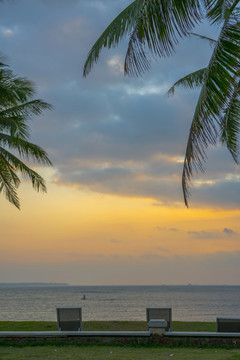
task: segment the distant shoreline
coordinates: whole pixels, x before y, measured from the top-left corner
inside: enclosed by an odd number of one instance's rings
[[[205,284],[174,284],[167,285],[169,284],[141,285],[81,285],[77,284],[61,283],[57,283],[53,282],[49,283],[45,282],[19,282],[14,283],[0,283],[0,287],[26,287],[30,286],[35,287],[42,287],[40,286],[51,287],[64,286],[68,287],[97,288],[132,288],[152,287],[173,288],[178,288],[176,287],[185,288],[191,288],[212,287],[240,287],[240,284],[211,284],[213,285]]]
[[[18,287],[35,286],[39,287],[44,286],[62,286],[69,286],[69,284],[67,283],[38,283],[32,282],[34,283],[0,283],[0,287]]]

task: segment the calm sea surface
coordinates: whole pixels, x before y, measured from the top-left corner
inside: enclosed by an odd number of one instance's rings
[[[56,307],[73,306],[82,307],[82,311],[83,321],[92,320],[146,320],[145,307],[172,307],[173,315],[173,320],[198,321],[215,321],[217,316],[224,316],[229,317],[236,316],[240,317],[240,286],[193,286],[56,286],[52,287],[48,286],[4,287],[0,287],[0,320],[7,320],[28,321],[33,320],[52,321],[56,321]],[[86,295],[86,300],[82,300],[83,295]]]

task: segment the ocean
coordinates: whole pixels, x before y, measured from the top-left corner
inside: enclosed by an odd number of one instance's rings
[[[220,316],[229,317],[240,317],[240,286],[199,286],[195,285],[181,286],[171,286],[164,285],[160,286],[18,286],[0,286],[0,321],[56,321],[56,307],[82,307],[82,313],[83,321],[96,320],[122,320],[137,321],[146,320],[146,307],[172,307],[173,320],[178,321],[216,321],[216,317]],[[85,294],[86,300],[82,299]]]

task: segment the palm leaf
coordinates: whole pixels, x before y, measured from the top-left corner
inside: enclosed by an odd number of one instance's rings
[[[0,105],[9,103],[13,105],[14,104],[19,101],[22,102],[27,102],[28,98],[34,96],[35,88],[34,83],[27,79],[27,78],[15,76],[11,70],[9,69],[7,65],[0,61],[0,86],[1,98],[2,100]],[[2,57],[0,54],[0,60]]]
[[[139,75],[150,69],[150,62],[149,55],[146,50],[146,47],[154,57],[156,55],[161,57],[170,56],[174,51],[179,37],[190,35],[189,32],[201,18],[201,7],[199,1],[180,1],[176,0],[172,1],[164,0],[152,0],[150,1],[146,1],[143,9],[137,19],[130,38],[126,55],[124,69],[126,75]]]
[[[1,103],[8,104],[13,104],[17,102],[18,101],[22,102],[26,102],[29,96],[30,98],[34,93],[34,86],[32,82],[24,78],[16,77],[13,76],[12,71],[3,69],[0,68],[0,88],[1,96],[3,100]]]
[[[233,17],[236,15],[235,12],[237,6],[239,2],[239,0],[205,0],[205,4],[207,9],[207,17],[212,23],[212,24],[216,23],[220,23],[226,20],[231,16]]]
[[[2,132],[11,134],[12,136],[16,136],[22,139],[23,139],[27,140],[30,136],[29,126],[27,125],[26,120],[24,117],[20,116],[16,116],[12,115],[13,116],[2,117],[1,111],[0,114],[0,131]]]
[[[32,160],[45,165],[52,165],[52,164],[46,153],[42,148],[23,139],[20,139],[11,135],[0,133],[0,142],[1,146],[8,146],[9,148],[17,151],[21,157],[25,158],[28,160]]]
[[[215,145],[219,134],[217,125],[220,124],[221,113],[228,105],[228,100],[234,91],[236,85],[235,80],[236,75],[239,69],[240,55],[240,23],[233,23],[230,19],[225,21],[220,34],[218,42],[214,50],[213,54],[206,72],[204,83],[201,91],[190,130],[185,157],[182,178],[182,183],[185,203],[188,207],[188,199],[190,194],[188,188],[193,172],[193,165],[198,170],[204,171],[203,163],[206,159],[206,150],[209,144]]]
[[[27,124],[27,118],[32,117],[32,115],[37,115],[41,114],[43,110],[48,109],[52,109],[51,105],[38,99],[39,100],[33,100],[26,103],[20,104],[15,105],[1,111],[0,112],[0,130],[5,131],[9,133],[13,136],[18,136],[19,138],[27,140],[30,136],[29,128]]]
[[[32,116],[41,114],[43,110],[52,108],[51,105],[39,99],[35,100],[31,100],[35,92],[33,83],[25,78],[15,76],[5,63],[0,60],[0,91],[1,95],[0,112],[0,192],[4,193],[7,199],[19,209],[20,205],[17,192],[20,182],[17,171],[31,179],[32,185],[37,191],[41,190],[46,193],[46,187],[44,179],[21,160],[9,151],[12,151],[24,159],[47,165],[52,165],[48,157],[46,152],[40,147],[29,142],[30,133],[28,125],[28,121]]]
[[[12,166],[6,162],[6,161],[2,155],[0,155],[0,170],[1,168],[0,175],[0,192],[3,192],[8,201],[14,205],[19,209],[20,209],[20,204],[19,199],[17,193],[17,189],[20,183],[20,180],[16,174]]]
[[[207,2],[206,0],[207,6],[207,10],[208,10],[207,14],[207,18],[209,18],[210,19],[212,23],[219,23],[226,19],[226,14],[229,15],[229,10],[232,4],[232,1],[226,0],[208,0]]]
[[[174,84],[168,91],[168,95],[173,95],[175,91],[175,88],[181,86],[185,88],[192,89],[193,89],[202,85],[203,85],[206,73],[207,68],[203,68],[203,69],[198,70],[180,79],[176,82]]]
[[[209,46],[215,47],[217,43],[217,41],[209,37],[194,33],[190,33],[190,35],[197,37],[202,40],[206,41],[211,45]]]
[[[33,115],[39,115],[43,112],[41,111],[48,109],[52,109],[52,105],[49,104],[39,99],[35,100],[32,100],[22,104],[18,104],[14,106],[10,107],[8,107],[0,112],[0,116],[6,117],[7,116],[13,116],[11,115],[18,116],[30,117]]]
[[[145,0],[135,0],[116,17],[112,22],[106,29],[95,43],[89,53],[86,61],[84,66],[83,75],[86,77],[93,67],[94,63],[97,63],[101,50],[105,47],[110,48],[116,46],[125,34],[129,34],[131,31],[136,20],[140,13],[143,6],[144,6]]]
[[[13,167],[15,171],[19,171],[24,175],[28,176],[30,179],[32,183],[33,188],[38,191],[46,192],[47,191],[45,182],[43,178],[36,172],[30,168],[18,158],[9,152],[5,149],[1,147],[0,148],[0,152],[1,158],[4,158],[6,162],[7,163],[11,165],[11,167]]]
[[[233,94],[229,102],[227,109],[225,110],[220,129],[220,138],[223,145],[226,145],[236,163],[238,164],[239,146],[238,134],[240,133],[240,102],[239,98],[240,84],[239,82],[237,82]]]
[[[125,74],[135,73],[139,74],[149,68],[149,63],[145,51],[145,45],[147,45],[150,51],[154,54],[162,56],[168,56],[173,52],[179,36],[186,36],[190,30],[195,26],[193,25],[202,18],[200,0],[187,0],[183,1],[175,0],[135,0],[115,18],[111,24],[106,29],[96,42],[89,53],[84,66],[83,76],[87,76],[98,59],[101,51],[104,47],[110,48],[116,46],[125,34],[131,34],[129,45],[125,61]]]

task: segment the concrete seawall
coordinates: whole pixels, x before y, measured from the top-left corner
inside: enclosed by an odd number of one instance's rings
[[[151,334],[147,331],[103,331],[99,332],[97,331],[65,332],[53,331],[27,332],[7,331],[5,332],[0,332],[0,343],[17,343],[21,344],[38,343],[49,343],[53,342],[72,343],[76,343],[113,344],[155,344],[172,346],[170,345],[187,345],[210,346],[240,346],[240,333],[189,332],[165,332],[163,335]]]

